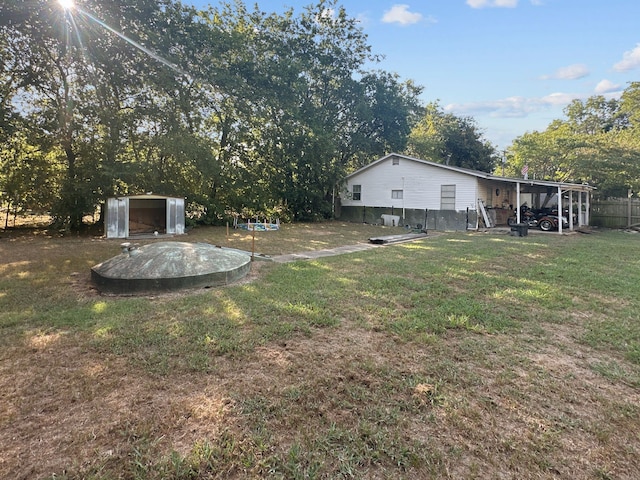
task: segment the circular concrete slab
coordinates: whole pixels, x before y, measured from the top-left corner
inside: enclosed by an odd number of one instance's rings
[[[123,243],[123,253],[91,268],[92,279],[100,291],[105,293],[126,294],[146,293],[189,288],[209,287],[229,284],[242,278],[249,272],[251,260],[249,255],[203,243],[173,242],[158,242],[136,248]]]

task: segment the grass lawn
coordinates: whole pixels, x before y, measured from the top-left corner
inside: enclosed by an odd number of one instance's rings
[[[538,233],[524,237],[479,233],[438,234],[413,242],[321,259],[282,264],[256,260],[248,278],[231,286],[144,297],[99,296],[88,281],[90,267],[119,253],[119,241],[92,237],[51,237],[35,230],[0,231],[0,479],[199,479],[258,478],[291,479],[339,478],[640,479],[640,235],[612,231],[562,236]],[[280,231],[255,233],[255,252],[274,255],[366,242],[370,236],[392,234],[395,228],[338,223],[283,225]],[[251,250],[252,233],[202,227],[174,240],[206,242]]]

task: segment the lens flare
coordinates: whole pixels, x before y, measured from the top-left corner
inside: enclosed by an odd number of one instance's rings
[[[62,8],[66,10],[70,10],[74,8],[75,6],[74,0],[58,0],[58,2]]]
[[[152,50],[145,47],[107,24],[87,11],[76,5],[74,0],[58,0],[59,5],[68,13],[67,18],[71,21],[78,36],[79,43],[82,44],[78,31],[78,27],[74,18],[75,17],[83,16],[90,19],[105,28],[105,29],[119,37],[141,51],[177,72],[188,77],[188,74],[175,64],[166,59]]]

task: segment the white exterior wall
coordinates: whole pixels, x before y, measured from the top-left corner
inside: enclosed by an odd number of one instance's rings
[[[353,185],[362,185],[361,200],[354,200],[343,191],[341,195],[341,205],[346,206],[389,207],[399,208],[441,210],[441,185],[456,185],[455,208],[458,212],[470,208],[475,210],[478,196],[478,179],[474,176],[425,164],[404,158],[399,158],[399,165],[392,165],[392,157],[368,168],[348,179],[347,192],[353,192]],[[403,190],[403,199],[391,199],[392,190]]]

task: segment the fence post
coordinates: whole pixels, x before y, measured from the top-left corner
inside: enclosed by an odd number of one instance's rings
[[[630,228],[632,224],[632,197],[633,191],[630,189],[628,189],[628,195],[627,200],[628,198],[627,204],[628,202],[627,211],[627,227]]]

